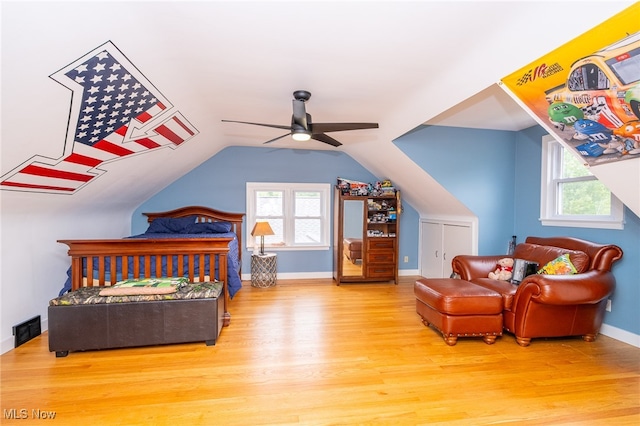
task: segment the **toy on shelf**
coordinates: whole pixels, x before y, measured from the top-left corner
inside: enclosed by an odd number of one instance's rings
[[[351,180],[338,177],[337,180],[337,186],[343,195],[360,196],[378,196],[376,197],[393,196],[396,194],[396,190],[389,179],[386,179],[382,181],[377,181],[374,183],[367,183],[359,181]]]

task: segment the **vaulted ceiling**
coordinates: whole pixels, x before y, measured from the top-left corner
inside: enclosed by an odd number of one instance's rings
[[[623,10],[633,2],[595,1],[589,3],[525,1],[502,2],[480,1],[166,1],[2,2],[2,175],[35,158],[54,163],[71,152],[79,98],[55,76],[106,43],[113,45],[135,70],[196,132],[189,142],[175,149],[152,150],[131,169],[122,161],[105,162],[100,168],[119,172],[105,174],[91,183],[96,191],[79,191],[71,196],[77,207],[98,208],[103,204],[134,209],[141,201],[229,145],[257,146],[283,133],[278,129],[221,122],[225,119],[289,125],[292,111],[292,91],[302,89],[313,93],[306,108],[316,122],[378,122],[381,128],[331,134],[345,145],[335,148],[316,141],[296,142],[287,137],[272,143],[271,147],[343,150],[376,174],[391,178],[420,212],[460,213],[460,205],[443,191],[437,207],[418,197],[426,186],[443,189],[392,144],[394,139],[424,123],[515,130],[536,124],[496,84],[500,79]],[[46,202],[48,206],[70,202],[68,197],[42,200],[37,195],[2,190],[3,201],[31,204]],[[163,174],[144,179],[163,161]]]

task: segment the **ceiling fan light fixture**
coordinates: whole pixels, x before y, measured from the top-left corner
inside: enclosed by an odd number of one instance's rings
[[[303,129],[296,129],[292,131],[292,138],[296,141],[307,141],[311,139],[311,133]]]
[[[288,131],[284,134],[263,143],[268,144],[290,135],[294,141],[305,142],[311,139],[336,147],[343,145],[338,141],[325,133],[331,132],[379,128],[377,123],[316,123],[312,124],[311,115],[306,112],[305,103],[311,98],[311,93],[303,90],[298,90],[293,93],[295,99],[292,101],[293,111],[290,125],[286,125],[259,123],[233,120],[221,120],[225,122],[237,123],[269,127]]]

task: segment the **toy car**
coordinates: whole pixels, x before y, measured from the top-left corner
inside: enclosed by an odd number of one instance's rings
[[[565,103],[572,104],[583,110],[585,117],[595,120],[612,129],[620,127],[626,122],[637,118],[638,108],[638,83],[640,79],[640,32],[625,38],[616,43],[577,61],[571,66],[566,83],[562,85],[551,89],[546,92],[546,98],[550,105],[554,103]],[[627,97],[628,90],[632,93]]]

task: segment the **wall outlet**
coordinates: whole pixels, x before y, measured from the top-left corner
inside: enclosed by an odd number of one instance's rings
[[[608,298],[606,305],[606,310],[607,312],[611,312],[612,303],[610,298],[609,300]]]
[[[408,263],[409,259],[409,256],[404,256],[404,263]]]

